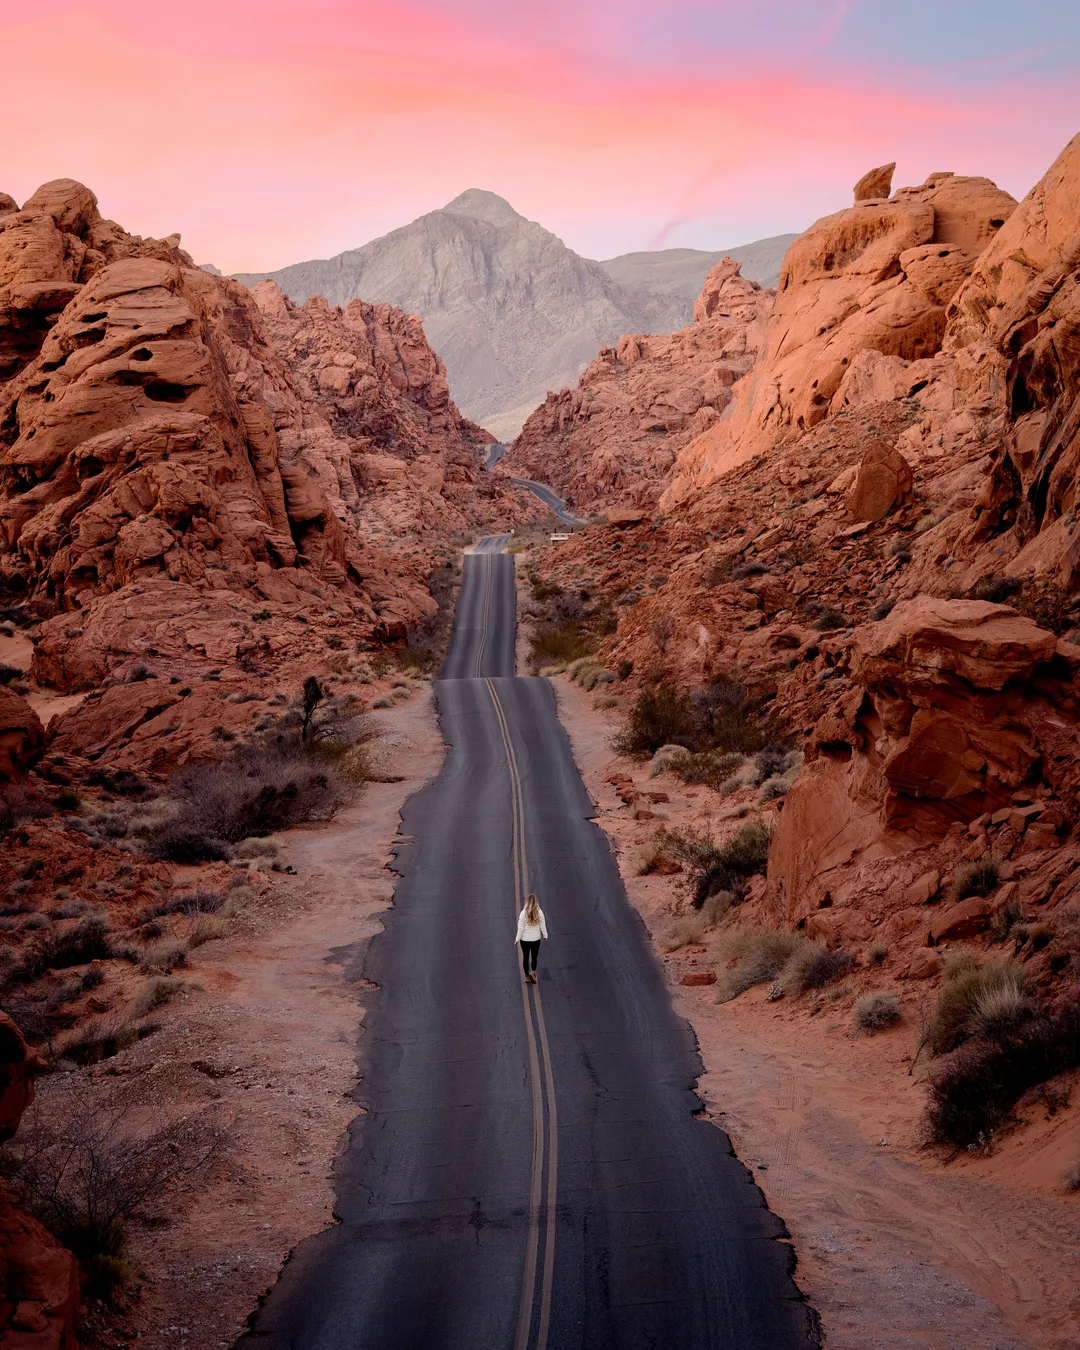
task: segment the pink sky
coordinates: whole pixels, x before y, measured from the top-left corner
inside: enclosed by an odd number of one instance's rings
[[[75,176],[96,190],[103,212],[142,235],[181,232],[188,251],[229,271],[266,269],[359,245],[474,186],[494,190],[587,255],[603,257],[660,243],[716,248],[791,229],[850,202],[850,184],[868,167],[896,158],[899,184],[941,169],[987,174],[1021,196],[1080,125],[1074,20],[1063,6],[1058,35],[1037,24],[937,28],[933,49],[923,53],[892,17],[897,7],[870,0],[766,0],[747,18],[744,5],[673,0],[662,6],[604,0],[412,0],[408,3],[200,0],[169,7],[119,0],[85,3],[0,1],[6,127],[0,154],[0,189],[22,200],[49,177]],[[904,14],[947,12],[928,0],[908,0]],[[1057,0],[1031,0],[1055,18]]]

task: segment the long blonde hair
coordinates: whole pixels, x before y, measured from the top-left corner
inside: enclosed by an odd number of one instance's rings
[[[540,921],[540,909],[538,900],[535,894],[530,893],[527,897],[525,905],[525,915],[526,923],[532,926],[538,925]]]

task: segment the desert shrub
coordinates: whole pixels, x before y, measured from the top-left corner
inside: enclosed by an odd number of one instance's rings
[[[784,971],[784,986],[795,996],[812,989],[823,988],[844,978],[857,965],[854,956],[842,949],[830,951],[806,942],[792,957]]]
[[[694,749],[698,738],[700,723],[695,707],[688,694],[669,685],[645,686],[638,696],[628,714],[625,728],[614,737],[613,745],[617,752],[641,759],[654,754],[663,746],[675,743]]]
[[[791,959],[805,944],[805,940],[799,933],[769,930],[747,924],[733,926],[722,935],[717,954],[731,967],[719,972],[717,1001],[729,1001],[753,986],[769,982],[777,978]]]
[[[213,914],[220,910],[225,902],[225,896],[223,892],[209,888],[198,888],[189,892],[176,892],[149,906],[143,913],[138,922],[143,923],[150,919],[176,914],[192,915]]]
[[[883,964],[887,958],[888,954],[888,948],[885,944],[878,942],[874,942],[867,950],[867,958],[871,963],[879,966]]]
[[[791,783],[784,777],[773,777],[763,783],[758,793],[757,800],[758,804],[764,804],[772,800],[785,796],[790,789]]]
[[[618,680],[623,681],[629,678],[633,671],[633,662],[625,658],[623,658],[618,661],[616,668],[616,673]]]
[[[692,754],[688,754],[678,763],[673,766],[675,774],[687,785],[705,785],[717,791],[746,762],[741,752],[705,750]]]
[[[133,997],[128,1012],[129,1017],[141,1018],[151,1011],[168,1003],[170,999],[184,988],[184,982],[178,978],[166,976],[154,976],[145,980]]]
[[[664,951],[671,952],[686,946],[701,943],[705,935],[706,924],[700,913],[675,918],[671,924],[664,938]]]
[[[988,1037],[1000,1039],[1012,1033],[1025,1021],[1034,1015],[1034,1007],[1028,996],[1027,988],[1017,980],[1002,980],[980,990],[973,999],[965,1030],[968,1037]]]
[[[54,1052],[57,1060],[64,1060],[83,1066],[97,1064],[116,1055],[157,1030],[157,1023],[141,1022],[134,1018],[108,1018],[84,1022],[54,1043]]]
[[[63,812],[73,812],[78,811],[81,805],[81,800],[77,792],[70,788],[63,788],[53,797],[52,804],[55,810]]]
[[[707,927],[713,928],[727,915],[737,902],[735,894],[730,891],[715,891],[704,900],[700,909],[700,913]]]
[[[985,1147],[1010,1119],[1018,1099],[1029,1089],[1080,1065],[1080,1001],[1074,1000],[1057,1009],[1037,1011],[997,1039],[983,1038],[962,1046],[948,1062],[934,1069],[927,1080],[930,1096],[924,1123],[928,1142],[960,1149]]]
[[[1018,997],[1027,997],[1031,983],[1022,966],[1010,961],[977,966],[969,960],[944,969],[945,979],[928,1028],[927,1043],[932,1054],[937,1055],[948,1053],[976,1033],[979,1003],[991,991],[1006,990]]]
[[[663,772],[676,769],[678,765],[690,758],[690,752],[683,745],[664,745],[657,750],[650,763],[649,772],[649,778],[654,777]]]
[[[127,1282],[126,1227],[137,1210],[148,1204],[160,1204],[178,1181],[196,1178],[224,1148],[226,1136],[220,1128],[204,1120],[185,1118],[158,1126],[139,1124],[130,1098],[115,1105],[102,1102],[88,1092],[77,1091],[58,1101],[54,1095],[46,1105],[40,1096],[26,1113],[17,1138],[8,1145],[7,1171],[26,1191],[35,1213],[80,1262],[84,1295],[109,1299]]]
[[[177,805],[177,812],[150,833],[145,846],[149,857],[177,862],[195,862],[228,857],[230,845],[248,837],[270,835],[305,821],[331,819],[352,792],[348,760],[354,747],[319,737],[309,729],[308,742],[279,737],[276,743],[262,747],[238,746],[224,761],[189,766],[174,776],[169,791]]]
[[[953,900],[957,902],[972,896],[988,896],[998,887],[1000,876],[998,862],[988,854],[983,857],[967,865],[954,878],[951,889]]]
[[[181,939],[168,939],[147,945],[137,954],[139,967],[144,973],[169,973],[186,965],[190,943]]]
[[[887,599],[880,602],[873,610],[871,614],[872,619],[876,621],[882,621],[890,615],[896,603],[895,599]]]
[[[754,754],[779,739],[774,728],[759,717],[751,705],[745,688],[737,681],[721,676],[693,694],[693,701],[698,710],[701,724],[700,747],[740,753],[744,756]]]
[[[968,591],[969,598],[986,601],[997,604],[1005,604],[1020,592],[1024,581],[1020,578],[989,574],[977,581]]]
[[[188,945],[192,948],[196,948],[208,942],[222,939],[228,934],[229,926],[226,918],[219,915],[202,915],[197,918],[192,926],[188,935]]]
[[[729,892],[738,898],[743,894],[747,879],[766,866],[771,831],[763,821],[747,821],[722,843],[718,845],[708,832],[687,828],[670,830],[664,837],[663,847],[666,854],[682,865],[686,872],[695,907],[700,909],[710,897],[720,892]]]
[[[54,926],[30,943],[12,972],[12,979],[29,982],[38,978],[48,970],[64,969],[111,957],[113,953],[113,944],[108,920],[100,915],[92,914],[82,919],[69,928],[59,930]]]
[[[821,613],[815,622],[814,626],[817,631],[825,632],[838,630],[849,626],[849,622],[841,612],[834,609],[828,608]]]
[[[991,916],[990,929],[996,939],[1002,942],[1020,924],[1023,918],[1023,906],[1019,899],[1015,898],[1010,900]]]
[[[853,1028],[856,1034],[872,1035],[878,1031],[894,1025],[902,1020],[902,1009],[898,999],[894,995],[881,992],[875,992],[864,995],[857,1000],[852,1011]]]
[[[634,876],[646,876],[655,872],[664,855],[663,845],[659,838],[655,837],[640,845],[630,859],[630,867]]]
[[[0,788],[0,833],[7,833],[26,821],[46,818],[52,814],[52,806],[33,790],[19,784],[2,784]]]
[[[579,621],[573,621],[555,626],[540,626],[534,629],[530,637],[530,660],[535,671],[546,665],[560,665],[579,659],[592,653],[595,649],[595,640]]]
[[[1069,1167],[1062,1176],[1062,1187],[1068,1193],[1075,1193],[1080,1190],[1080,1161]]]
[[[732,580],[739,580],[768,574],[768,568],[764,563],[757,561],[750,561],[735,567],[730,571],[729,575]]]

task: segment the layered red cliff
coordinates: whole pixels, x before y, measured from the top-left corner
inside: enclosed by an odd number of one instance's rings
[[[548,394],[547,401],[533,412],[500,466],[500,472],[550,483],[578,513],[585,514],[608,508],[652,506],[665,490],[679,450],[717,422],[730,402],[732,385],[750,370],[761,346],[772,293],[741,277],[739,264],[726,257],[709,272],[695,307],[694,325],[667,336],[631,335],[604,349],[583,374],[576,388]]]
[[[594,527],[561,548],[550,567],[557,577],[610,594],[621,617],[601,653],[607,663],[633,662],[633,679],[699,684],[719,674],[735,676],[771,703],[807,762],[783,807],[762,902],[772,914],[839,942],[888,921],[907,942],[927,942],[952,869],[986,851],[1000,861],[1004,884],[994,906],[1017,894],[1024,905],[1066,905],[1076,846],[1080,646],[1075,484],[1080,435],[1080,139],[1076,137],[1019,206],[987,180],[940,174],[891,196],[879,171],[870,196],[811,227],[789,250],[758,362],[737,384],[726,416],[683,448],[659,518],[628,529]],[[989,906],[964,931],[989,925]]]
[[[479,450],[485,435],[461,417],[449,397],[443,366],[424,340],[420,322],[386,306],[351,305],[343,312],[315,299],[299,310],[265,284],[255,298],[240,285],[195,268],[175,238],[142,240],[101,218],[91,191],[64,179],[41,188],[20,209],[7,197],[0,204],[0,582],[10,597],[46,618],[34,668],[41,679],[63,689],[95,681],[136,654],[186,642],[191,659],[236,660],[243,652],[236,607],[260,601],[282,606],[283,615],[321,609],[370,638],[399,632],[434,606],[423,584],[433,547],[455,530],[510,520],[528,507],[485,474]]]

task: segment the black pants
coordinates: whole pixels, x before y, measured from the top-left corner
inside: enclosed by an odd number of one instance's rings
[[[523,971],[525,975],[536,971],[538,954],[540,946],[540,939],[533,941],[520,940],[520,945],[522,953],[522,961]]]

